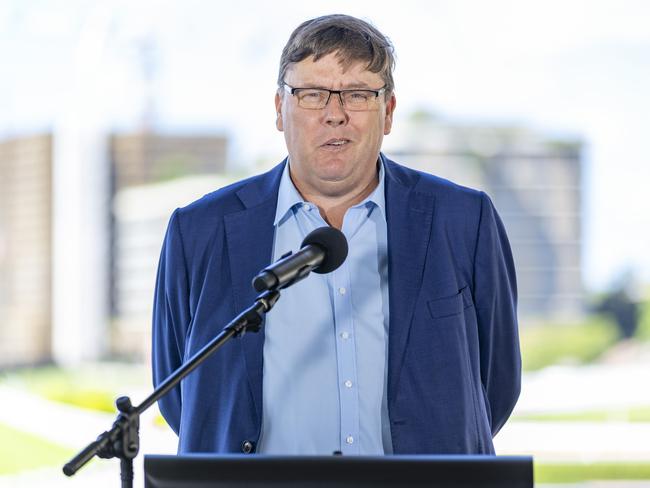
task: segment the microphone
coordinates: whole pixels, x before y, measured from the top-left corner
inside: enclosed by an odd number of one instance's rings
[[[321,274],[328,273],[338,268],[346,259],[348,252],[348,245],[344,234],[336,228],[325,226],[316,229],[307,235],[301,245],[301,249],[295,253],[290,252],[273,264],[263,269],[253,280],[253,286],[256,291],[275,290],[286,288],[303,279],[312,271]]]

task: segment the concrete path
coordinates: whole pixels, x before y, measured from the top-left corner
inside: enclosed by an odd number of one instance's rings
[[[516,408],[516,412],[524,413],[545,412],[545,413],[605,409],[612,409],[636,406],[650,407],[650,362],[637,364],[570,366],[552,366],[537,372],[524,374],[521,395]]]
[[[549,461],[644,461],[650,463],[650,423],[629,423],[624,421],[592,422],[536,422],[516,420],[517,414],[541,414],[546,413],[621,410],[631,407],[650,407],[650,364],[641,363],[624,365],[594,365],[578,367],[554,366],[541,371],[525,375],[522,385],[522,392],[514,413],[514,420],[509,421],[495,439],[495,446],[499,454],[518,454],[533,453],[538,460]]]

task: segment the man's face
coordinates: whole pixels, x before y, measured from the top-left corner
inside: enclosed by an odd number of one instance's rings
[[[327,106],[322,109],[306,109],[299,106],[297,98],[285,92],[276,95],[277,129],[284,132],[291,163],[291,176],[298,189],[306,193],[331,197],[344,196],[364,188],[376,173],[376,163],[384,135],[389,134],[392,123],[392,115],[396,104],[394,94],[386,102],[384,95],[380,95],[377,107],[368,111],[349,111],[342,107],[338,96],[332,95]],[[325,88],[335,90],[358,89],[379,90],[384,84],[380,75],[366,70],[364,64],[359,62],[343,68],[333,52],[314,63],[313,56],[294,64],[287,70],[284,81],[290,86],[300,88]]]

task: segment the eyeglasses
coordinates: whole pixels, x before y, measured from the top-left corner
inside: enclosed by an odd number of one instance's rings
[[[306,109],[322,109],[326,107],[333,93],[338,96],[343,108],[353,111],[362,111],[373,110],[379,106],[379,96],[385,93],[386,89],[385,86],[377,90],[361,89],[339,90],[330,90],[322,88],[295,88],[283,82],[284,90],[297,98],[299,106]]]

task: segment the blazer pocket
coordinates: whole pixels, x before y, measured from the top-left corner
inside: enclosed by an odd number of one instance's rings
[[[440,318],[452,316],[460,314],[464,309],[470,307],[473,303],[469,287],[466,286],[460,290],[457,294],[450,296],[434,299],[427,302],[430,314],[434,318]]]

